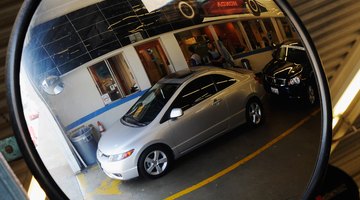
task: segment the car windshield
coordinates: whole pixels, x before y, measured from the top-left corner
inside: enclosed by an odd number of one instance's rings
[[[130,109],[122,118],[122,121],[127,125],[140,126],[144,126],[150,123],[155,118],[165,105],[174,93],[179,86],[179,84],[169,84],[157,83],[144,94]]]
[[[303,63],[306,61],[307,57],[305,50],[305,48],[303,47],[298,46],[282,45],[279,50],[277,57],[278,60],[290,62],[295,63]]]

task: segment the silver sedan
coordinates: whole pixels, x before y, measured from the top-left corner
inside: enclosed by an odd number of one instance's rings
[[[202,67],[195,69],[180,71],[163,78],[143,95],[139,99],[122,118],[114,123],[103,135],[98,143],[97,160],[102,169],[110,178],[125,180],[140,176],[151,178],[157,178],[167,173],[174,160],[198,147],[246,122],[251,126],[259,126],[263,121],[263,109],[261,101],[264,94],[263,87],[259,84],[255,75],[250,71],[245,70],[238,72],[210,67]]]

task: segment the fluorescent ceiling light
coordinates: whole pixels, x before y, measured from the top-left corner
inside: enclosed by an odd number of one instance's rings
[[[173,0],[142,0],[142,1],[144,5],[148,11],[149,12],[151,12],[164,6]]]
[[[358,71],[346,89],[333,109],[333,117],[332,128],[334,129],[339,121],[342,114],[344,113],[360,90],[360,70],[358,70]]]
[[[32,177],[28,191],[28,196],[30,200],[45,200],[46,196],[45,192],[43,190],[38,183],[36,179],[32,176]]]

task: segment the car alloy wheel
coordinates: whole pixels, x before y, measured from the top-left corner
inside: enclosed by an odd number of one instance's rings
[[[140,175],[144,177],[151,178],[156,178],[160,177],[165,174],[168,170],[170,166],[172,160],[168,150],[162,146],[159,146],[155,145],[157,146],[152,146],[145,150],[140,157],[138,165]]]
[[[261,104],[259,100],[255,99],[256,100],[250,100],[246,107],[247,119],[248,124],[249,124],[252,126],[258,126],[262,123],[263,119],[263,109]]]
[[[178,8],[182,16],[183,16],[188,19],[193,19],[195,16],[195,11],[193,7],[188,3],[183,1],[180,1],[178,4]]]
[[[147,156],[144,163],[144,167],[147,173],[151,175],[158,175],[164,172],[167,166],[167,157],[165,153],[159,150],[155,150],[155,151],[150,152]]]

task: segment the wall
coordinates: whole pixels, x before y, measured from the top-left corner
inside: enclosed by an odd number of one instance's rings
[[[161,42],[164,48],[164,51],[168,54],[171,66],[170,67],[169,65],[170,69],[174,69],[177,71],[185,69],[188,69],[188,65],[183,54],[179,45],[173,33],[167,33],[169,34],[164,34],[160,36]]]
[[[272,51],[270,50],[267,51],[247,56],[240,58],[234,60],[237,65],[242,66],[241,64],[241,60],[244,59],[248,59],[252,68],[252,69],[255,73],[257,72],[261,72],[262,70],[265,66],[272,58]]]
[[[142,63],[134,47],[132,46],[127,46],[121,49],[121,50],[123,53],[124,57],[133,73],[134,77],[135,78],[138,85],[141,90],[147,89],[151,87],[151,85],[149,79],[148,80],[147,75]]]
[[[48,169],[55,165],[60,166],[64,166],[68,165],[74,173],[81,171],[77,161],[73,155],[73,151],[68,144],[69,141],[63,136],[62,127],[60,127],[49,108],[38,95],[32,85],[29,81],[27,76],[21,70],[20,76],[21,94],[22,102],[24,106],[24,114],[27,113],[31,114],[38,113],[39,117],[38,116],[37,123],[33,128],[32,134],[37,145],[37,149],[41,158],[45,165]],[[49,156],[49,152],[53,152],[51,156]],[[56,158],[56,163],[53,162],[54,158]],[[30,125],[30,120],[26,122]]]
[[[62,77],[61,78],[64,84],[64,88],[63,92],[55,96],[48,96],[49,104],[54,110],[62,123],[65,127],[88,114],[95,111],[100,108],[104,106],[104,104],[98,91],[86,67],[81,67]]]

